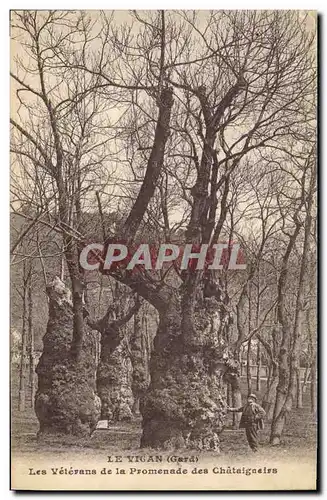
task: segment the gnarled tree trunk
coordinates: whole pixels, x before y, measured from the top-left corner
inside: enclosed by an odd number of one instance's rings
[[[132,383],[132,368],[126,333],[126,325],[140,306],[138,300],[132,308],[123,316],[120,304],[122,297],[119,296],[119,291],[117,286],[115,299],[119,303],[108,307],[107,312],[103,318],[95,322],[88,318],[88,325],[101,333],[101,351],[99,363],[97,369],[97,375],[96,379],[97,391],[101,401],[101,418],[110,421],[128,420],[132,418],[132,410],[134,401],[131,387]],[[118,315],[118,319],[114,319]]]
[[[115,330],[111,328],[101,334],[101,351],[99,364],[97,370],[97,377],[96,381],[97,387],[97,392],[101,401],[101,419],[105,419],[111,421],[130,420],[132,418],[133,396],[131,388],[131,367],[128,355],[125,336],[124,335],[124,328],[118,328]]]
[[[219,450],[219,435],[223,428],[226,411],[226,402],[224,398],[224,381],[230,366],[231,357],[226,347],[226,339],[219,337],[219,304],[213,297],[198,301],[195,307],[193,317],[189,319],[193,327],[192,335],[186,334],[182,327],[181,303],[176,296],[167,298],[167,307],[159,311],[159,325],[154,344],[154,350],[151,360],[151,383],[141,405],[141,411],[143,418],[143,430],[141,446],[165,449],[195,448],[201,450]]]
[[[46,334],[43,339],[43,352],[36,369],[38,377],[38,387],[35,399],[35,411],[40,424],[39,435],[50,434],[62,434],[85,435],[93,429],[98,419],[97,400],[95,393],[95,360],[92,354],[93,337],[86,332],[82,344],[78,361],[72,356],[71,347],[73,332],[73,309],[69,290],[57,276],[47,287],[49,298],[49,317]]]

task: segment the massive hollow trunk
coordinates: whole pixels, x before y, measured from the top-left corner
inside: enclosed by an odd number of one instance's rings
[[[154,343],[154,349],[151,359],[151,383],[141,405],[141,411],[143,418],[143,430],[141,446],[165,449],[178,449],[219,450],[219,435],[223,429],[226,412],[226,402],[224,396],[224,377],[234,361],[228,351],[226,339],[219,336],[221,330],[221,320],[219,316],[219,304],[213,297],[196,303],[192,320],[193,333],[182,331],[180,302],[172,296],[167,302],[166,308],[159,311],[159,327]]]
[[[138,302],[123,316],[121,306],[122,298],[117,287],[116,291],[115,306],[109,307],[104,317],[98,321],[94,322],[89,319],[88,324],[101,333],[101,349],[100,358],[97,370],[97,391],[101,401],[101,418],[110,421],[130,420],[132,417],[132,410],[134,401],[131,387],[132,381],[132,366],[130,358],[131,354],[129,349],[126,331],[126,325],[133,315],[139,308]]]
[[[49,316],[46,334],[43,339],[43,351],[36,369],[38,377],[38,387],[35,399],[35,411],[40,424],[39,435],[50,434],[62,434],[85,435],[93,429],[98,419],[97,400],[95,393],[95,359],[93,353],[93,338],[86,329],[78,363],[71,355],[71,347],[73,332],[73,310],[69,291],[58,277],[46,288],[49,296]]]
[[[131,384],[132,370],[124,335],[124,328],[118,328],[115,330],[111,328],[103,333],[101,337],[101,350],[100,359],[97,370],[97,392],[101,401],[101,419],[112,421],[130,420],[132,418],[133,398]]]

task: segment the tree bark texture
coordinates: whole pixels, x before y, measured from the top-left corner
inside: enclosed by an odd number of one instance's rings
[[[112,421],[130,420],[132,417],[132,410],[134,401],[131,387],[132,379],[132,369],[127,349],[126,340],[124,333],[124,328],[120,328],[114,329],[112,328],[104,332],[101,336],[101,351],[99,364],[97,370],[97,392],[101,401],[101,419],[105,419]]]
[[[151,360],[151,383],[141,405],[141,411],[143,418],[143,432],[141,442],[142,447],[209,450],[219,451],[219,435],[223,428],[226,414],[225,385],[229,373],[236,369],[237,363],[227,349],[227,339],[219,335],[221,331],[221,319],[219,315],[219,304],[214,297],[204,299],[196,304],[191,322],[193,330],[192,341],[189,333],[184,335],[181,310],[183,303],[176,295],[167,298],[166,307],[159,312],[159,327],[154,343],[154,349]]]
[[[150,382],[150,376],[148,370],[148,358],[147,345],[148,341],[147,336],[146,325],[144,321],[142,321],[142,311],[138,311],[134,316],[134,326],[132,335],[130,340],[131,360],[133,368],[132,389],[134,400],[133,413],[137,415],[139,414],[140,401],[144,396]]]
[[[46,287],[49,298],[49,316],[46,333],[43,339],[43,351],[36,369],[38,377],[38,387],[35,399],[35,411],[40,424],[39,435],[50,434],[60,434],[87,435],[95,426],[99,416],[98,403],[95,393],[95,359],[93,353],[93,337],[87,331],[84,337],[78,362],[72,355],[71,346],[73,335],[73,307],[70,292],[62,281],[57,277]]]

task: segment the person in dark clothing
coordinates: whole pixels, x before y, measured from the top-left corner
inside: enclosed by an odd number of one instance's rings
[[[250,394],[245,405],[239,408],[233,408],[227,407],[227,410],[233,412],[242,412],[242,414],[239,427],[245,429],[247,440],[252,451],[256,452],[258,448],[258,429],[263,429],[263,420],[266,414],[264,410],[257,402],[257,398],[255,394]]]

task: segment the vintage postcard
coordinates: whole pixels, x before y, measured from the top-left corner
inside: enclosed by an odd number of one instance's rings
[[[11,488],[15,490],[177,490],[317,490],[317,20],[315,12],[290,10],[140,11],[22,10],[10,12],[11,34],[11,204]]]

